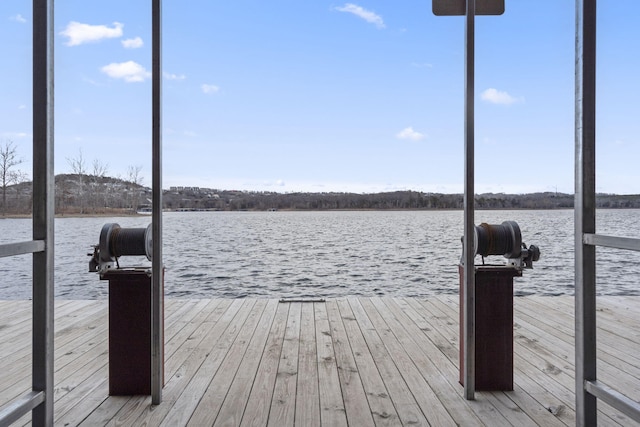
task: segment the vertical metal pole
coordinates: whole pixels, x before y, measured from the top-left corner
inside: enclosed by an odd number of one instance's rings
[[[473,400],[475,391],[475,290],[474,243],[474,118],[474,57],[475,51],[474,46],[475,0],[467,0],[465,35],[465,176],[464,213],[464,308],[465,319],[464,330],[465,347],[464,356],[464,395],[467,400]]]
[[[44,391],[45,400],[32,411],[33,424],[38,426],[53,425],[53,401],[54,325],[54,196],[55,192],[54,181],[54,49],[53,17],[54,5],[53,0],[33,0],[33,168],[33,240],[41,240],[45,242],[45,251],[33,253],[33,344],[32,387],[34,391]]]
[[[576,350],[575,356],[576,376],[576,424],[580,426],[597,426],[597,399],[585,390],[585,381],[596,380],[596,281],[595,246],[583,244],[584,233],[596,233],[595,210],[595,150],[596,84],[596,0],[576,0],[576,72],[575,157],[575,328]]]
[[[164,353],[163,308],[164,291],[163,286],[162,228],[162,119],[162,74],[161,51],[161,27],[162,21],[161,0],[152,0],[152,170],[152,234],[153,244],[152,267],[152,304],[151,329],[152,333],[151,350],[151,380],[152,404],[157,405],[161,403],[162,399]]]

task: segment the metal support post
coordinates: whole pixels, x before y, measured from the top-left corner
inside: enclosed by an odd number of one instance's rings
[[[467,0],[465,35],[465,160],[464,227],[463,249],[464,253],[464,305],[463,310],[465,314],[464,335],[465,339],[464,394],[466,399],[473,400],[475,391],[475,278],[474,255],[474,150],[474,44],[475,0]]]
[[[33,220],[33,241],[44,241],[44,251],[33,253],[33,339],[32,390],[44,392],[44,401],[33,409],[32,414],[33,426],[53,425],[54,341],[54,198],[55,191],[54,176],[54,42],[54,4],[53,0],[33,0],[33,7]]]
[[[587,245],[582,238],[586,234],[595,234],[596,223],[595,218],[595,128],[596,106],[595,102],[596,90],[596,0],[577,0],[576,5],[576,54],[575,155],[575,292],[576,386],[576,424],[580,426],[595,426],[597,422],[597,404],[596,397],[586,391],[586,381],[596,381],[596,279],[595,246]]]
[[[164,296],[162,282],[163,276],[162,237],[162,99],[162,54],[161,33],[162,25],[161,0],[152,0],[152,230],[153,252],[152,256],[151,329],[151,382],[152,404],[157,405],[161,403],[162,399],[164,351],[164,341],[162,301]]]

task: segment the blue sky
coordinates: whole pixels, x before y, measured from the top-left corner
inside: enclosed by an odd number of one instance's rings
[[[389,191],[403,189],[450,193],[463,191],[464,17],[434,17],[430,1],[357,0],[353,3],[318,0],[242,0],[219,2],[165,0],[163,5],[164,187],[183,185],[230,189],[278,191]],[[515,192],[550,191],[573,192],[575,2],[571,0],[507,0],[503,16],[478,17],[476,27],[476,192]],[[129,166],[140,165],[147,185],[151,177],[151,36],[150,1],[92,0],[55,2],[55,115],[56,173],[71,172],[68,159],[77,158],[81,150],[89,169],[95,158],[108,165],[109,175],[125,177]],[[640,3],[636,0],[599,1],[598,136],[597,191],[613,193],[640,193],[640,173],[638,55]],[[20,166],[29,173],[31,153],[31,1],[1,0],[0,5],[0,141],[13,140],[25,162]]]

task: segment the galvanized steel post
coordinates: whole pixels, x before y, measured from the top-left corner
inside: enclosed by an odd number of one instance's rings
[[[33,180],[33,241],[44,241],[44,251],[33,253],[33,333],[32,391],[44,392],[44,401],[32,410],[33,425],[53,425],[54,337],[54,198],[55,191],[54,176],[54,6],[53,0],[33,0]]]
[[[162,25],[161,0],[152,0],[152,240],[153,244],[152,265],[151,320],[151,382],[152,404],[157,405],[162,401],[164,350],[163,312],[162,307],[164,297],[163,292],[162,222],[162,90],[162,65],[161,58],[162,48],[161,39]]]
[[[475,0],[467,0],[466,11],[465,42],[465,152],[464,229],[464,305],[463,309],[464,315],[464,338],[465,342],[464,359],[464,394],[466,399],[473,400],[475,392],[475,277],[474,254],[474,107],[474,65],[475,41],[474,37],[475,25]]]
[[[585,389],[586,381],[596,381],[596,279],[595,246],[586,244],[583,238],[585,234],[594,234],[596,230],[595,211],[595,147],[596,89],[596,0],[577,0],[576,5],[576,42],[575,99],[575,282],[575,328],[576,350],[575,355],[576,377],[576,424],[580,426],[595,426],[597,422],[597,399]]]

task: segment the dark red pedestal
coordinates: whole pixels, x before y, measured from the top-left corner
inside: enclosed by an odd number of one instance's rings
[[[475,351],[475,389],[481,391],[498,390],[509,391],[513,390],[513,278],[523,274],[511,266],[486,266],[476,266],[475,285],[475,318],[476,328]],[[460,280],[460,383],[464,385],[464,305],[463,266],[459,266]]]
[[[146,269],[113,269],[105,273],[101,279],[109,280],[109,395],[151,395],[151,278]],[[161,352],[164,356],[164,348]]]

